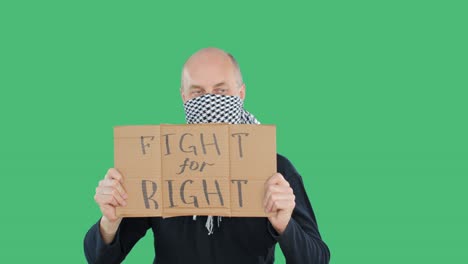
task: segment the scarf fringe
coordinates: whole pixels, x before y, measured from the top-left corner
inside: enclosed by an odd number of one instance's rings
[[[210,94],[206,94],[192,99],[184,103],[184,108],[187,124],[206,123],[220,123],[243,124],[260,124],[260,122],[250,113],[243,108],[243,101],[238,96],[234,96]],[[205,226],[208,231],[208,235],[213,234],[213,216],[208,216]],[[219,113],[213,114],[212,109],[219,106],[232,110],[221,115]],[[222,216],[217,216],[217,224],[219,229]],[[196,221],[197,215],[193,215],[193,220]]]
[[[206,227],[208,231],[208,235],[214,234],[213,233],[213,225],[214,227],[213,220],[213,216],[208,216],[207,219],[205,226]],[[222,217],[221,216],[217,216],[217,223],[218,229],[220,226],[220,222],[222,221]],[[196,221],[197,215],[193,215],[193,220]]]

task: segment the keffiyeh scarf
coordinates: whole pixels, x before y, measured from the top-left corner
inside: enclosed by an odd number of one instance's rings
[[[206,95],[199,96],[185,102],[184,107],[187,124],[212,123],[248,124],[260,124],[257,119],[243,108],[243,101],[240,97],[235,96],[212,94],[204,94]],[[213,234],[213,216],[208,216],[207,221],[205,225],[208,231],[208,235]],[[217,222],[219,227],[222,217],[218,215]],[[193,215],[193,220],[196,220],[197,215]]]

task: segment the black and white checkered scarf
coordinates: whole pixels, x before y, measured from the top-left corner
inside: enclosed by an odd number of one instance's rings
[[[186,120],[187,124],[212,123],[248,124],[260,124],[257,119],[243,108],[243,101],[240,97],[235,96],[212,94],[206,94],[187,101],[184,104]],[[208,230],[208,235],[213,234],[213,216],[208,216],[207,221],[205,226]],[[222,217],[218,215],[217,222],[219,227]],[[196,220],[196,215],[194,215],[192,220]]]
[[[187,124],[210,123],[219,123],[242,124],[259,124],[255,117],[243,108],[243,101],[239,96],[235,96],[212,94],[205,94],[207,95],[200,96],[187,101],[184,105]]]

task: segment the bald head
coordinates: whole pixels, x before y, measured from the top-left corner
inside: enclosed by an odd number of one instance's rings
[[[182,73],[181,84],[181,94],[184,102],[192,98],[208,93],[235,95],[239,96],[244,100],[245,92],[245,86],[243,82],[239,66],[232,55],[218,48],[205,48],[198,51],[189,58],[184,65]]]

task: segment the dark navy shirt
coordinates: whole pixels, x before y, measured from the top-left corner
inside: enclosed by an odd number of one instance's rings
[[[153,230],[155,257],[154,262],[159,264],[188,263],[192,264],[199,263],[209,264],[214,263],[268,264],[274,262],[274,253],[276,242],[279,244],[288,264],[298,263],[299,264],[314,263],[318,264],[329,263],[330,255],[329,249],[321,238],[314,213],[303,184],[302,178],[288,159],[281,155],[277,155],[277,171],[282,174],[292,187],[296,198],[296,205],[291,219],[282,235],[278,234],[269,222],[268,218],[231,217],[223,217],[218,227],[217,217],[214,217],[213,234],[209,235],[205,225],[207,216],[197,216],[196,220],[191,216],[165,218],[157,217],[129,218],[123,218],[113,241],[109,244],[105,244],[100,234],[99,227],[99,220],[89,229],[84,240],[84,249],[86,258],[89,263],[121,263],[138,240],[145,235],[148,229]]]

